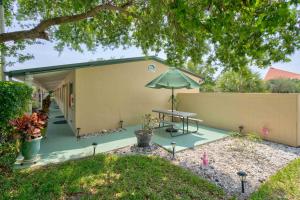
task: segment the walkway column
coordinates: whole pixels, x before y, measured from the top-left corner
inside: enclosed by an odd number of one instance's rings
[[[44,96],[44,90],[42,89],[40,89],[40,109],[42,109],[42,105]]]
[[[30,87],[32,88],[33,80],[33,76],[30,74],[25,74],[25,76],[24,83]],[[28,111],[27,111],[30,115],[32,112],[32,102],[31,100],[28,107]]]

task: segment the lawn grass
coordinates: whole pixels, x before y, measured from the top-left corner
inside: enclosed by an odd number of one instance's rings
[[[292,200],[299,200],[300,198],[300,159],[296,159],[287,165],[286,167],[279,171],[274,175],[266,182],[254,193],[252,194],[250,199],[255,200],[285,200],[283,199]]]
[[[18,170],[11,176],[0,180],[0,191],[3,199],[67,199],[71,198],[78,199],[207,199],[211,200],[216,199],[224,199],[225,197],[222,189],[206,181],[186,170],[172,164],[168,161],[157,157],[148,157],[139,155],[131,156],[127,156],[105,155],[101,154],[94,157],[78,160],[70,161],[57,165],[53,165],[34,169]]]

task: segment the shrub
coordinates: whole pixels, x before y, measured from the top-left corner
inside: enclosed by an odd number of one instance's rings
[[[0,176],[9,172],[11,172],[12,167],[17,157],[18,149],[18,145],[17,141],[8,141],[10,142],[1,143],[0,146]]]
[[[35,112],[39,109],[40,105],[39,104],[39,100],[38,102],[35,98],[33,101],[32,99],[32,108],[33,112]]]
[[[28,104],[31,100],[32,89],[26,85],[22,83],[14,82],[2,81],[4,82],[0,82],[0,106],[1,104],[0,111],[0,126],[7,125],[8,122],[12,119],[18,117],[24,113],[28,108]]]
[[[17,143],[13,135],[12,127],[9,125],[9,121],[15,118],[20,116],[28,109],[28,105],[31,100],[32,89],[23,83],[2,81],[0,84],[0,144],[0,174],[11,171],[11,167],[12,167],[17,155],[17,146],[16,148]]]
[[[250,70],[249,70],[241,72],[229,71],[228,71],[222,74],[218,79],[216,83],[216,91],[227,92],[239,92],[243,93],[250,92],[263,92],[267,89],[266,88],[264,83],[259,76],[259,74],[251,72]]]
[[[266,83],[268,90],[274,93],[299,93],[300,91],[300,80],[294,79],[273,79],[275,80],[270,80],[266,82]]]

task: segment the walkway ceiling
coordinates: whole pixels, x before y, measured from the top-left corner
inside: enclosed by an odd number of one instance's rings
[[[64,71],[60,71],[48,72],[31,74],[33,78],[33,83],[34,83],[41,86],[47,90],[50,91],[56,89],[59,85],[64,79],[72,70],[62,70]],[[17,76],[13,77],[23,81],[25,80],[25,76],[23,75],[19,76]]]

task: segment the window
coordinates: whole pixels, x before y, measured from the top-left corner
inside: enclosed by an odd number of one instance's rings
[[[148,65],[148,69],[147,67],[148,72],[156,72],[156,66],[153,64]]]

